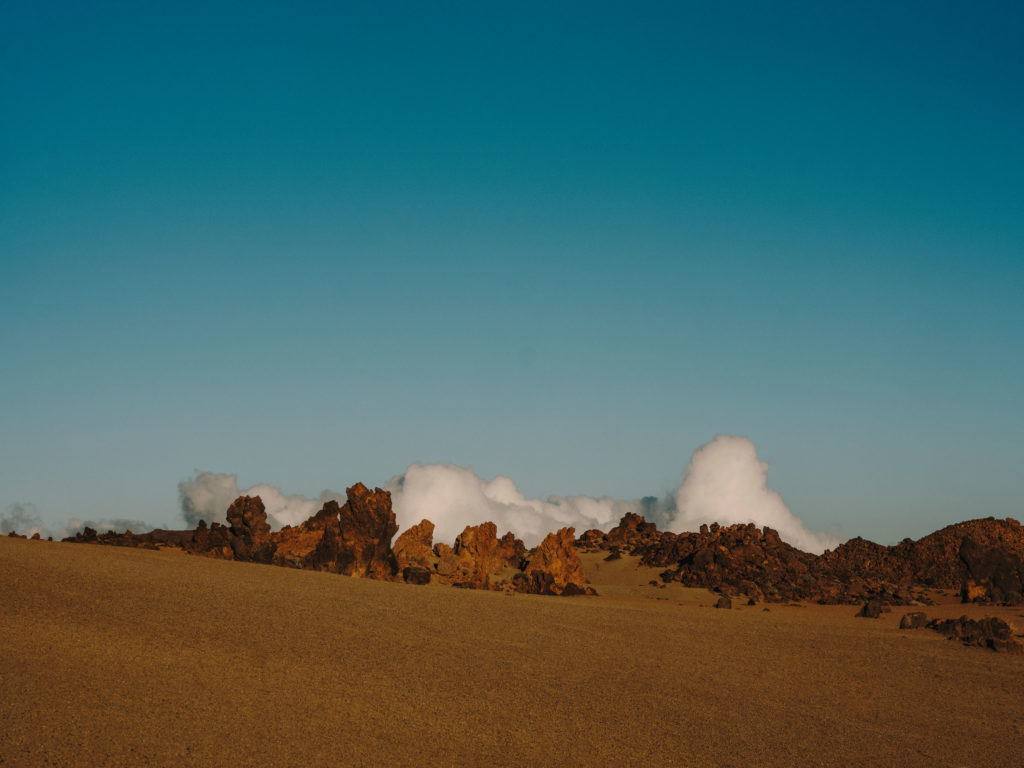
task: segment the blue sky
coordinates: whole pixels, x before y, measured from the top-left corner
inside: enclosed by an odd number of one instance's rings
[[[415,461],[472,465],[482,476],[509,475],[529,496],[582,493],[630,498],[674,489],[693,450],[719,433],[747,435],[772,467],[768,481],[809,527],[890,542],[975,516],[1021,516],[1024,349],[1024,14],[1018,4],[860,3],[846,9],[820,3],[536,3],[374,4],[7,4],[0,28],[0,474],[0,509],[28,501],[49,521],[106,516],[176,523],[178,483],[198,469],[238,473],[241,486],[270,482],[292,493],[383,482]]]

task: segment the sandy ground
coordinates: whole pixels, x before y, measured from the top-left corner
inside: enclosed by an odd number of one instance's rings
[[[158,552],[0,538],[0,766],[410,765],[464,766],[577,765],[720,766],[777,765],[1020,765],[1024,759],[1024,659],[961,646],[928,631],[897,631],[901,608],[879,620],[854,619],[855,607],[761,606],[716,611],[706,591],[645,586],[654,577],[627,558],[611,563],[587,555],[589,573],[603,597],[564,599],[394,584]],[[928,615],[984,615],[984,609],[946,604]],[[1023,609],[988,609],[1023,627]]]

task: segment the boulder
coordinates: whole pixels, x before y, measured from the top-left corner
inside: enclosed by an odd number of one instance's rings
[[[274,547],[264,505],[260,497],[239,496],[229,507],[226,514],[231,536],[229,543],[237,560],[264,563],[272,563]]]
[[[909,629],[917,629],[925,627],[928,621],[926,614],[922,611],[906,613],[901,619],[899,626],[900,630]]]
[[[417,585],[426,585],[430,584],[432,576],[432,571],[428,568],[415,565],[411,565],[404,568],[402,573],[404,581],[407,583]]]
[[[432,547],[434,528],[434,524],[428,520],[423,520],[419,523],[409,528],[399,535],[394,544],[393,549],[398,567],[403,570],[410,566],[416,566],[427,569],[431,568]]]
[[[537,547],[523,573],[515,575],[514,586],[517,591],[539,594],[565,595],[586,594],[597,594],[594,590],[586,585],[587,580],[574,544],[574,528],[564,528],[546,536],[541,545]]]
[[[927,623],[927,627],[943,634],[949,639],[960,640],[964,645],[984,647],[995,651],[1016,655],[1024,655],[1024,645],[1014,637],[1010,626],[1004,621],[995,617],[986,617],[980,620],[973,620],[961,615],[960,619],[933,620]]]
[[[717,609],[732,609],[732,602],[730,598],[724,595],[720,596],[714,607]]]
[[[874,619],[880,616],[883,608],[882,604],[877,601],[872,600],[865,603],[856,615],[857,617],[870,618]]]

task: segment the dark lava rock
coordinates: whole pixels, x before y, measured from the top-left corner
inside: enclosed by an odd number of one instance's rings
[[[925,627],[928,621],[926,614],[918,611],[905,614],[901,619],[899,626],[900,629],[917,629]]]
[[[863,605],[861,609],[857,612],[856,616],[866,618],[877,618],[881,615],[883,608],[879,602],[875,601],[869,601]]]
[[[427,585],[431,582],[432,571],[427,568],[413,565],[403,569],[403,578],[406,583],[418,585]]]
[[[985,647],[995,651],[1016,655],[1024,655],[1024,645],[1014,638],[1010,627],[1006,622],[994,617],[986,617],[980,620],[973,620],[961,615],[960,619],[934,620],[927,623],[927,627],[943,634],[949,639],[960,640],[964,645]]]
[[[732,609],[732,602],[730,598],[726,596],[721,596],[716,603],[714,607],[718,609]]]

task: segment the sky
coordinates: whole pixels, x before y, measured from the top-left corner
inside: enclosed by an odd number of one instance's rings
[[[867,2],[863,3],[373,3],[4,3],[0,46],[0,511],[29,503],[46,522],[118,516],[166,526],[180,522],[178,484],[203,472],[237,474],[240,487],[266,483],[298,495],[386,482],[414,463],[469,466],[484,480],[507,475],[528,497],[661,495],[677,487],[693,452],[719,435],[747,436],[768,468],[767,483],[811,530],[890,543],[975,516],[1021,517],[1024,416],[1024,13],[1018,3]]]

